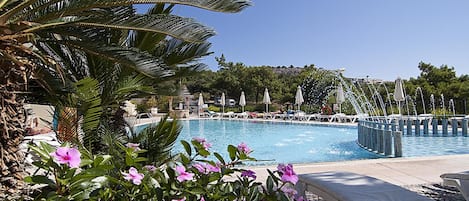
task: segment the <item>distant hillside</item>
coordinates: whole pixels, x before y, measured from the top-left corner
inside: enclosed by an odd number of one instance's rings
[[[274,73],[282,75],[284,74],[293,75],[299,75],[303,68],[299,67],[294,67],[292,66],[288,67],[282,66],[279,66],[275,67],[270,67],[273,69]]]

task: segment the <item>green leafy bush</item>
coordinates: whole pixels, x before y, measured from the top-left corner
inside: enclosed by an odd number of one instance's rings
[[[191,142],[181,141],[186,153],[179,153],[178,160],[174,160],[157,167],[149,164],[147,158],[141,157],[147,150],[140,149],[139,144],[130,143],[125,146],[119,143],[115,145],[122,150],[122,156],[100,155],[94,155],[82,148],[78,149],[66,144],[56,149],[46,143],[30,147],[42,158],[34,163],[38,168],[44,170],[45,174],[38,174],[25,178],[28,183],[46,185],[36,199],[59,200],[203,200],[207,201],[214,200],[304,200],[296,195],[296,191],[291,187],[299,180],[291,164],[286,165],[280,164],[275,171],[267,170],[269,175],[264,185],[256,180],[255,172],[238,167],[241,163],[257,160],[249,156],[252,151],[246,144],[242,143],[237,146],[229,145],[227,149],[229,156],[229,160],[224,159],[219,153],[211,153],[209,150],[212,145],[202,138],[194,138]],[[217,161],[208,160],[209,156],[213,156]]]

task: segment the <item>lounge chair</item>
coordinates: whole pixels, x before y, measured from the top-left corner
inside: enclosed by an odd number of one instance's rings
[[[396,185],[371,177],[349,172],[339,172],[331,171],[333,172],[328,172],[305,174],[299,175],[299,180],[295,187],[300,195],[305,195],[305,191],[310,192],[322,198],[324,200],[331,201],[428,201],[432,200],[416,193]]]
[[[209,118],[220,117],[221,115],[221,113],[213,112],[215,111],[205,110],[204,112],[199,114],[199,117],[204,117]]]
[[[465,200],[469,201],[469,171],[465,171],[467,172],[453,173],[449,173],[443,174],[440,176],[443,180],[443,185],[452,186],[456,187],[461,193],[465,199]]]
[[[305,112],[301,111],[297,111],[294,115],[294,119],[301,121],[303,121],[307,120],[307,117]]]
[[[235,112],[234,117],[239,118],[244,118],[245,119],[249,117],[249,114],[247,112],[244,112],[240,113],[236,113]]]
[[[223,112],[222,117],[233,118],[235,117],[235,113],[233,111],[229,111],[229,112],[224,113]]]

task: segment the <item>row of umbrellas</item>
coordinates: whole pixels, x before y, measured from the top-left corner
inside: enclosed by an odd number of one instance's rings
[[[401,114],[400,102],[405,100],[405,96],[403,90],[402,82],[401,78],[397,78],[395,84],[394,96],[394,100],[399,103],[399,114]],[[339,113],[341,113],[341,105],[344,101],[345,103],[345,98],[342,84],[339,84],[337,88],[336,98],[336,102],[339,106]],[[300,110],[300,106],[304,103],[304,99],[302,93],[301,87],[299,86],[298,85],[295,97],[295,103],[298,107],[298,110]],[[268,105],[271,104],[270,96],[267,88],[265,88],[264,93],[263,102],[266,106],[266,112],[268,112]],[[244,107],[246,104],[246,100],[245,95],[243,90],[241,94],[239,101],[239,105],[242,106],[242,112],[244,112]],[[202,93],[200,93],[198,103],[199,109],[204,105],[204,101],[202,95]],[[222,93],[221,100],[221,104],[223,107],[223,113],[224,111],[225,99],[225,95],[226,94]]]
[[[302,103],[304,103],[304,99],[302,93],[301,87],[299,85],[295,96],[295,104],[298,105],[298,110],[299,110]],[[267,88],[265,88],[264,93],[263,102],[266,106],[266,112],[268,112],[268,105],[271,104],[270,96]],[[246,104],[246,100],[245,95],[243,90],[241,93],[241,95],[239,101],[239,105],[242,106],[242,112],[244,112],[244,107]],[[203,97],[201,92],[199,95],[198,103],[199,109],[204,105],[204,102]],[[225,99],[225,95],[223,92],[221,98],[222,111],[224,112]]]

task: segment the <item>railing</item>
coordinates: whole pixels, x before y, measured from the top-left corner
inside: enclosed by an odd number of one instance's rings
[[[358,126],[358,144],[363,148],[373,152],[387,156],[402,157],[402,146],[401,139],[402,135],[401,131],[392,130],[389,128],[395,128],[395,126],[391,126],[391,124],[387,123],[372,121],[359,121]]]
[[[422,136],[426,137],[431,136],[440,136],[444,137],[451,136],[461,136],[468,137],[468,118],[438,118],[428,117],[424,118],[402,117],[391,119],[383,117],[373,118],[373,121],[367,120],[360,120],[358,126],[358,144],[365,149],[380,154],[387,156],[402,157],[402,146],[401,139],[403,135],[408,136]]]

